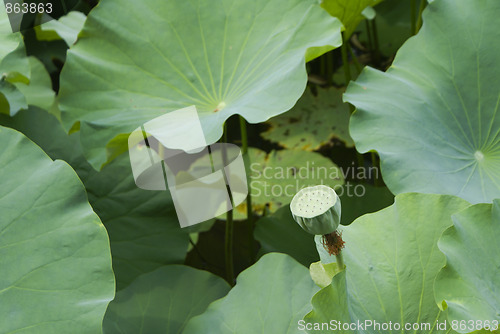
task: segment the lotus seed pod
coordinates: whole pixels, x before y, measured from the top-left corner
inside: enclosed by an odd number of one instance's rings
[[[341,206],[340,199],[334,190],[328,186],[318,185],[319,186],[308,187],[301,190],[294,196],[290,205],[291,212],[294,219],[305,231],[314,235],[322,235],[329,234],[335,231],[340,224],[341,212]]]

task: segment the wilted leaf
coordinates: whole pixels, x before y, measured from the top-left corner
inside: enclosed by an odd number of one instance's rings
[[[310,90],[307,90],[292,109],[284,114],[271,118],[268,122],[272,128],[261,134],[263,138],[278,143],[285,148],[300,149],[310,151],[317,150],[322,146],[329,143],[334,138],[344,142],[347,147],[352,147],[354,144],[349,134],[349,123],[350,113],[348,105],[342,102],[342,95],[343,91],[333,88],[328,89],[318,89],[318,93],[315,97]]]
[[[250,148],[249,151],[250,163],[250,167],[247,171],[250,175],[250,183],[249,188],[252,198],[252,204],[257,211],[262,211],[266,205],[272,213],[284,205],[289,204],[294,195],[301,189],[308,186],[323,184],[334,188],[343,184],[344,178],[341,170],[330,160],[318,153],[298,150],[288,150],[272,151],[268,154],[258,149]],[[246,212],[245,203],[236,208],[241,213]]]

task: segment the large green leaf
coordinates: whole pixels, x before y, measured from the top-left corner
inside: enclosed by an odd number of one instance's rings
[[[28,110],[21,111],[13,117],[0,115],[0,124],[14,128],[22,132],[41,147],[52,159],[64,159],[76,170],[87,188],[90,202],[108,230],[113,258],[113,264],[118,290],[124,288],[139,275],[153,270],[164,264],[183,263],[187,251],[189,231],[185,231],[180,228],[171,198],[167,192],[148,191],[137,188],[133,179],[129,160],[127,155],[120,156],[100,172],[95,172],[83,157],[77,133],[68,136],[56,119],[45,111],[31,106]]]
[[[318,261],[319,258],[316,249],[313,235],[306,232],[295,222],[291,214],[289,204],[277,210],[274,214],[263,217],[257,221],[254,232],[255,239],[260,243],[261,247],[259,251],[262,254],[273,252],[277,252],[286,253],[305,266],[309,266],[313,262]]]
[[[434,280],[439,271],[445,264],[445,256],[438,250],[437,243],[442,232],[452,225],[451,215],[467,207],[470,203],[453,196],[410,193],[397,196],[393,205],[376,213],[364,215],[342,230],[345,247],[343,251],[346,268],[348,314],[353,322],[369,320],[385,323],[389,322],[401,324],[426,323],[434,324],[437,320],[442,325],[446,319],[446,312],[442,312],[435,303],[433,287]],[[322,291],[313,298],[314,311],[306,318],[309,323],[320,322],[327,322],[332,319],[345,319],[345,307],[333,293],[340,293],[326,286],[327,292]],[[334,261],[335,257],[328,255],[317,236],[317,248],[323,263]],[[372,327],[358,333],[380,333]],[[433,333],[447,333],[446,330],[435,328]],[[334,287],[339,288],[339,282],[334,280]],[[421,330],[426,333],[431,331]]]
[[[310,307],[309,301],[311,297],[318,289],[309,276],[308,270],[287,255],[273,253],[265,255],[254,265],[241,273],[238,277],[236,286],[229,292],[227,296],[211,304],[205,313],[190,320],[183,334],[196,333],[218,334],[235,333],[241,334],[270,333],[304,333],[297,328],[297,323],[305,314]]]
[[[495,83],[500,75],[500,54],[497,41],[497,28],[499,20],[500,2],[493,0],[482,0],[475,2],[464,0],[441,0],[430,3],[424,13],[424,24],[419,34],[409,40],[399,51],[391,68],[385,73],[367,67],[355,83],[351,84],[343,97],[358,108],[351,119],[351,133],[359,150],[363,153],[375,148],[381,157],[381,166],[384,180],[394,194],[411,191],[457,195],[473,203],[488,202],[500,196],[500,119],[500,89]]]
[[[354,144],[350,136],[348,127],[350,114],[348,105],[342,102],[342,95],[343,91],[339,89],[331,88],[329,89],[318,89],[317,96],[313,95],[311,91],[307,90],[292,109],[284,114],[272,118],[267,122],[271,127],[265,132],[261,134],[263,138],[278,143],[285,148],[300,149],[309,151],[318,150],[322,146],[328,144],[333,138],[344,142],[347,147],[352,147]]]
[[[67,62],[61,75],[61,109],[68,130],[77,120],[81,122],[82,142],[86,156],[94,167],[100,167],[107,159],[105,145],[117,135],[130,132],[145,122],[170,111],[192,105],[197,107],[207,143],[213,143],[222,136],[222,123],[233,114],[241,114],[251,123],[262,122],[291,108],[305,89],[307,78],[304,61],[307,48],[315,46],[331,45],[329,49],[341,45],[340,22],[330,17],[312,0],[259,0],[255,1],[221,0],[166,1],[160,0],[118,0],[102,2],[89,14],[78,43],[69,51]],[[191,130],[191,124],[181,124],[187,131]],[[119,142],[126,146],[126,136]]]
[[[487,320],[500,322],[500,249],[499,245],[500,235],[500,200],[493,200],[493,204],[478,204],[470,207],[452,217],[454,225],[444,232],[438,243],[439,248],[446,256],[446,266],[440,272],[435,281],[435,293],[437,302],[445,308],[448,307],[449,320],[467,321],[466,329],[458,330],[463,333],[470,332],[471,319],[475,325],[479,322]]]
[[[345,34],[348,38],[352,34],[358,25],[364,18],[362,14],[363,10],[367,7],[372,7],[381,2],[383,0],[322,0],[321,5],[329,14],[337,18],[341,21],[345,28]]]
[[[73,333],[100,333],[102,320],[107,306],[114,294],[114,284],[109,243],[106,231],[89,204],[82,184],[75,173],[65,162],[52,160],[38,147],[17,131],[0,126],[0,167],[2,171],[0,175],[0,210],[1,214],[0,225],[0,310],[2,317],[0,324],[0,333],[32,333],[41,334],[66,333],[69,329]]]
[[[103,324],[104,334],[140,334],[181,333],[189,319],[204,312],[211,302],[226,295],[230,288],[228,284],[221,278],[210,273],[186,266],[176,265],[169,265],[160,268],[150,273],[139,276],[132,284],[125,289],[117,293],[116,298],[109,305]]]
[[[134,182],[129,157],[125,154],[120,156],[101,170],[90,174],[84,182],[89,194],[89,200],[96,212],[102,220],[109,234],[113,259],[113,267],[116,277],[118,291],[132,282],[137,276],[151,271],[165,264],[183,263],[187,252],[189,240],[189,234],[181,229],[172,200],[168,192],[164,191],[148,191],[138,188]]]

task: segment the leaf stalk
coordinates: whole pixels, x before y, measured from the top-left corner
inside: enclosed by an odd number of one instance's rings
[[[254,229],[252,202],[251,192],[249,191],[248,195],[246,199],[247,214],[248,234],[249,249],[251,262],[255,262],[255,258],[254,239],[253,235]],[[250,167],[250,158],[248,152],[248,139],[246,121],[242,116],[239,117],[240,123],[240,127],[242,147],[242,154],[246,170],[247,184],[249,186],[251,181],[249,175],[248,171]]]

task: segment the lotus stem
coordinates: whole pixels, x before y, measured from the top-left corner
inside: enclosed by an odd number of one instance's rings
[[[352,59],[353,59],[354,64],[359,75],[361,72],[361,66],[352,48],[348,42],[348,49]]]
[[[349,42],[346,37],[345,32],[342,33],[342,38],[343,42],[341,48],[341,52],[345,78],[345,85],[347,86],[351,80],[350,65],[349,67],[348,56],[348,47],[347,45]]]
[[[333,60],[333,56],[332,52],[329,52],[325,54],[326,60],[326,73],[327,85],[330,86],[333,84],[333,77],[334,69],[333,64],[334,64]]]
[[[338,267],[339,270],[343,270],[344,268],[344,264],[342,252],[339,252],[336,256],[336,260]]]
[[[356,148],[356,154],[358,166],[359,167],[363,168],[364,166],[364,156],[360,153],[359,153]]]
[[[373,59],[373,48],[372,33],[370,23],[368,19],[365,19],[366,31],[367,31],[368,39],[368,47],[370,51],[371,56]]]
[[[371,153],[372,166],[376,168],[377,167],[378,167],[377,155],[373,150]],[[379,181],[378,174],[374,177],[373,182],[374,180],[374,186],[379,186],[381,185]]]
[[[204,257],[202,253],[198,248],[196,244],[192,239],[190,235],[189,237],[189,241],[191,245],[193,250],[197,253],[198,257],[200,258],[204,265],[208,264],[208,262],[205,257]]]
[[[234,285],[234,277],[233,254],[233,234],[234,230],[233,219],[233,212],[231,207],[231,210],[228,210],[226,214],[225,242],[225,259],[226,277],[228,282],[232,285]],[[227,165],[227,153],[224,145],[222,153],[224,165]],[[227,126],[225,122],[224,127],[224,133],[223,138],[224,142],[227,142]],[[227,185],[231,204],[234,208],[234,205],[232,195],[230,190]]]
[[[410,11],[411,19],[410,24],[411,22],[410,30],[411,28],[410,34],[413,35],[415,34],[416,28],[416,0],[411,0],[410,5]]]
[[[342,234],[335,230],[334,232],[327,234],[323,235],[322,242],[324,247],[330,255],[334,255],[336,257],[336,261],[339,268],[339,270],[343,270],[344,266],[343,258],[342,254],[342,250],[344,247],[345,243],[342,238]]]
[[[246,199],[247,212],[248,234],[249,249],[251,262],[255,262],[255,258],[254,239],[253,235],[254,227],[253,219],[252,202],[251,192],[249,191],[248,195]],[[248,171],[250,164],[250,160],[248,152],[248,139],[246,121],[241,115],[240,118],[240,127],[242,146],[242,153],[245,167]],[[247,183],[249,186],[251,181],[249,177],[249,173],[247,172]]]
[[[422,25],[422,14],[427,4],[427,0],[421,0],[419,8],[419,11],[415,28],[414,34],[416,35],[419,31]]]
[[[61,1],[61,5],[64,12],[64,16],[65,15],[68,13],[67,8],[65,1],[66,0],[61,0],[60,3]]]
[[[226,218],[225,241],[225,257],[226,273],[227,281],[232,285],[234,285],[234,278],[233,255],[233,233],[234,229],[233,220],[233,210],[228,210]]]
[[[319,71],[321,75],[325,75],[326,77],[326,58],[325,56],[321,56],[319,59]]]
[[[371,19],[371,24],[373,33],[374,49],[374,57],[375,65],[378,67],[380,64],[380,53],[378,36],[378,32],[376,23],[376,19],[375,17],[372,21]]]

